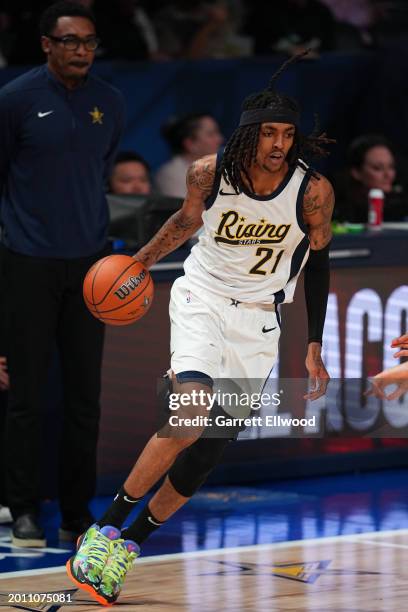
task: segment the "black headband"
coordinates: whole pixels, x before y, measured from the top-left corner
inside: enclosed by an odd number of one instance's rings
[[[296,111],[281,109],[283,110],[275,110],[271,108],[247,110],[241,114],[239,126],[244,126],[252,124],[269,122],[274,123],[283,123],[292,124],[297,127],[299,122],[300,116],[298,112]]]

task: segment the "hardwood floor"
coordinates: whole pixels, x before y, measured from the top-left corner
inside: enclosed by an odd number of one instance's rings
[[[117,605],[121,611],[195,612],[282,611],[310,612],[376,612],[405,610],[408,597],[408,529],[399,531],[379,532],[319,539],[218,550],[175,554],[141,558],[129,574]],[[94,610],[99,606],[86,592],[76,589],[62,569],[51,573],[43,569],[18,578],[15,574],[0,575],[0,601],[2,611],[14,609],[83,612]],[[39,593],[59,593],[72,598],[73,605],[50,604],[44,605],[29,603],[30,594]],[[8,593],[20,593],[20,599],[11,606]]]

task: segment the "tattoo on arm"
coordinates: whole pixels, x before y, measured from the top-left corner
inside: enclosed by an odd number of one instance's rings
[[[305,222],[308,225],[311,245],[311,248],[316,250],[324,248],[330,241],[332,235],[331,226],[331,221],[334,205],[334,191],[329,183],[329,188],[323,196],[319,194],[312,195],[312,182],[310,182],[305,192],[303,203],[303,211]]]
[[[317,250],[324,248],[330,241],[332,236],[331,224],[329,219],[329,221],[313,228],[310,234],[310,243],[312,249]]]
[[[206,162],[203,164],[202,160],[193,163],[188,170],[186,179],[187,183],[187,187],[192,186],[198,188],[203,194],[204,199],[210,194],[214,183],[215,170],[213,166],[210,162]]]
[[[319,193],[311,194],[313,186],[319,181],[312,176],[306,188],[303,200],[303,213],[306,217],[306,221],[310,221],[307,218],[319,213],[326,217],[328,215],[331,219],[334,203],[334,191],[329,183],[330,188],[323,198]]]
[[[215,169],[214,156],[209,156],[193,163],[188,170],[186,178],[188,194],[182,209],[173,214],[156,234],[134,257],[140,261],[148,268],[156,262],[180,246],[193,235],[196,230],[202,225],[202,211],[205,199],[210,195],[214,183]]]
[[[320,209],[319,196],[314,194],[314,196],[310,194],[312,188],[311,181],[310,181],[305,191],[303,202],[303,212],[306,217],[311,215],[315,213]]]
[[[201,219],[199,222],[196,217],[188,216],[181,210],[173,214],[156,234],[134,257],[143,263],[148,269],[156,262],[183,244],[187,239],[191,237],[194,233],[201,225]]]

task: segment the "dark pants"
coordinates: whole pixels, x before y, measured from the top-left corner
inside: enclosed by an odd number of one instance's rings
[[[5,475],[5,447],[4,449],[5,441],[5,421],[7,406],[7,391],[0,391],[0,506],[7,504],[6,498]]]
[[[40,499],[42,447],[46,442],[42,436],[42,427],[44,394],[50,360],[56,342],[62,370],[64,407],[62,437],[59,449],[59,495],[62,515],[68,521],[88,514],[87,506],[95,491],[96,477],[96,456],[100,411],[101,366],[103,346],[104,326],[88,312],[82,297],[82,281],[89,267],[108,252],[99,253],[91,257],[69,260],[37,258],[5,251],[5,268],[8,320],[8,360],[10,387],[6,429],[6,473],[7,497],[14,519],[25,512],[38,512]]]

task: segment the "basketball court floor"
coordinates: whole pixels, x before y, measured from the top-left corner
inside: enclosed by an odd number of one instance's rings
[[[129,575],[117,606],[122,610],[201,612],[278,611],[348,612],[406,610],[408,593],[408,490],[406,486],[408,470],[389,470],[374,473],[274,482],[253,487],[204,487],[195,498],[145,544],[143,554]],[[0,610],[69,610],[83,612],[101,607],[85,593],[76,589],[66,576],[63,565],[72,552],[56,540],[59,517],[55,503],[43,505],[49,543],[46,550],[17,549],[10,546],[9,529],[4,525],[0,531]],[[109,498],[100,498],[94,501],[93,510],[97,516],[109,502]],[[48,601],[40,602],[39,594],[48,594]]]

